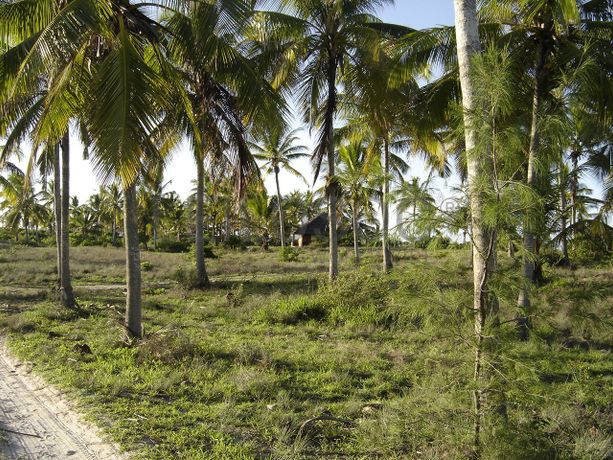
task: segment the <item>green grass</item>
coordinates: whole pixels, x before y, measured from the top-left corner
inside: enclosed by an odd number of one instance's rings
[[[121,341],[122,290],[78,291],[83,313],[61,310],[46,289],[37,260],[53,261],[52,249],[5,248],[0,256],[2,286],[33,278],[29,291],[0,292],[0,326],[10,336],[10,347],[52,382],[75,395],[91,418],[139,459],[368,458],[464,458],[470,448],[472,424],[471,392],[472,386],[471,276],[467,251],[403,251],[393,272],[386,276],[373,271],[379,264],[378,252],[367,252],[363,268],[351,271],[351,255],[346,251],[344,275],[332,285],[315,272],[325,271],[325,251],[303,250],[296,262],[281,262],[277,250],[267,254],[247,252],[220,252],[220,258],[209,262],[210,272],[219,280],[209,292],[186,291],[172,282],[177,265],[191,266],[183,255],[145,253],[152,269],[144,273],[145,281],[167,283],[145,289],[145,340],[130,348]],[[508,406],[508,422],[487,419],[484,458],[516,459],[605,459],[611,456],[613,374],[611,312],[613,297],[610,264],[575,271],[547,270],[550,282],[535,293],[534,335],[527,344],[516,341],[513,327],[516,266],[501,255],[502,268],[498,286],[503,324],[499,336],[500,362],[496,364]],[[98,248],[76,248],[73,266],[83,285],[122,279],[121,253]],[[352,423],[318,421],[301,430],[302,423],[325,412]],[[89,345],[93,354],[81,353],[81,344]],[[252,279],[250,272],[267,274]]]

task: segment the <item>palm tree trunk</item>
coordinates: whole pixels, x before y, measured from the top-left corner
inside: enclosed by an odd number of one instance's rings
[[[473,393],[474,415],[474,450],[478,457],[481,451],[481,436],[484,401],[483,382],[484,378],[482,366],[484,350],[484,328],[487,315],[497,316],[498,305],[495,296],[489,291],[489,283],[496,264],[495,254],[496,248],[495,232],[488,228],[483,219],[484,203],[484,194],[481,186],[484,182],[489,183],[492,173],[489,155],[476,149],[476,132],[471,119],[475,109],[475,83],[472,77],[472,60],[474,55],[481,52],[476,5],[476,0],[454,0],[457,48],[464,115],[465,135],[471,216],[473,266],[474,328],[476,340],[473,378],[475,386]]]
[[[281,246],[284,247],[285,245],[285,226],[282,205],[282,199],[281,195],[278,175],[279,173],[279,168],[277,165],[274,170],[275,174],[276,187],[277,193],[277,201],[279,217],[280,227],[280,234]]]
[[[331,56],[329,64],[328,87],[328,95],[325,120],[327,137],[328,183],[326,188],[328,203],[328,220],[329,242],[329,277],[331,280],[337,277],[338,273],[338,244],[337,221],[337,197],[338,193],[335,174],[335,158],[334,137],[333,124],[336,107],[336,59]]]
[[[53,158],[54,180],[53,188],[54,198],[54,211],[55,233],[57,260],[57,275],[58,273],[57,281],[58,287],[61,288],[61,268],[62,264],[61,245],[61,219],[62,221],[61,212],[62,207],[61,198],[61,176],[60,145],[59,143],[54,145],[53,150]]]
[[[560,219],[562,237],[561,240],[561,244],[562,258],[561,265],[566,266],[570,266],[570,261],[568,251],[568,244],[566,232],[567,224],[567,205],[566,188],[564,178],[564,162],[562,159],[560,166],[559,180],[560,192],[561,221]]]
[[[575,151],[571,152],[572,170],[570,177],[571,208],[571,225],[575,225],[578,219],[577,206],[578,180],[579,174],[578,167],[578,163],[579,153]]]
[[[29,226],[29,217],[25,216],[24,219],[24,224],[25,238],[25,242],[27,245],[30,241]]]
[[[197,287],[202,288],[208,287],[210,283],[208,277],[205,264],[204,249],[204,165],[202,160],[198,158],[197,160],[197,175],[196,208],[196,235],[195,239],[196,265],[196,283]]]
[[[354,253],[355,265],[359,265],[360,261],[359,246],[359,241],[358,222],[357,207],[357,203],[355,199],[352,204],[352,219],[353,233]]]
[[[228,201],[225,207],[224,229],[224,241],[228,241],[228,239],[230,235],[230,226],[231,206],[229,201]]]
[[[117,223],[117,210],[113,208],[113,212],[112,231],[112,245],[116,247],[116,243]]]
[[[520,340],[527,340],[529,336],[531,308],[530,295],[530,287],[535,281],[535,236],[527,218],[524,225],[523,247],[524,251],[523,262],[523,273],[524,279],[523,284],[520,288],[517,303],[519,310],[518,323]],[[546,57],[544,43],[540,43],[538,54],[535,75],[535,84],[533,97],[529,152],[528,153],[527,186],[534,189],[537,177],[535,169],[540,142],[538,122],[541,108],[544,82]]]
[[[159,197],[154,195],[153,202],[153,231],[152,229],[153,235],[153,250],[157,250],[158,233],[159,221]]]
[[[62,303],[65,307],[72,308],[76,305],[71,283],[70,262],[69,222],[70,204],[70,147],[69,130],[67,130],[61,141],[61,181],[62,185],[61,196],[61,231],[60,235],[61,247],[61,278],[60,285],[62,297]]]
[[[383,271],[388,272],[393,266],[391,252],[389,245],[389,175],[390,171],[389,158],[389,144],[387,138],[384,142],[384,178],[382,202],[382,237],[383,259]]]
[[[134,184],[124,189],[124,236],[126,260],[127,297],[126,304],[125,325],[128,338],[142,338],[142,318],[141,279],[140,254],[136,215],[137,211],[136,188]]]

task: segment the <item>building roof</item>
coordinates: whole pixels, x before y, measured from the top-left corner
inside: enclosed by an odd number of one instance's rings
[[[297,229],[293,234],[302,235],[323,235],[327,234],[328,228],[328,217],[327,213],[322,213],[312,220],[304,224]]]

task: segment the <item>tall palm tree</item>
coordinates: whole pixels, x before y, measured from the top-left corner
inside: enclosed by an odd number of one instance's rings
[[[27,181],[25,175],[13,172],[7,178],[0,176],[0,209],[2,216],[8,227],[15,233],[15,237],[18,242],[20,229],[23,228],[25,235],[25,242],[30,243],[30,230],[32,223],[36,220],[43,220],[46,215],[46,208],[39,201],[39,193],[35,192],[32,184]]]
[[[414,244],[417,240],[417,233],[420,217],[425,217],[431,214],[431,211],[434,207],[435,201],[430,192],[431,190],[429,179],[422,182],[416,176],[410,179],[412,180],[403,181],[394,194],[396,205],[398,212],[402,214],[408,211],[410,212],[410,239]],[[433,223],[423,222],[427,226]]]
[[[274,211],[274,207],[272,202],[267,193],[265,188],[262,185],[250,193],[245,203],[246,210],[249,218],[249,225],[255,230],[260,233],[262,242],[262,250],[267,251],[269,247],[269,243],[271,219]]]
[[[351,209],[355,263],[359,264],[360,260],[359,245],[359,216],[363,210],[368,209],[370,203],[370,199],[377,195],[377,188],[374,182],[380,175],[381,164],[378,156],[369,155],[365,146],[360,141],[355,141],[340,147],[338,151],[339,167],[338,179],[343,197],[348,202]]]
[[[197,286],[206,288],[209,284],[204,257],[204,195],[206,162],[210,167],[210,175],[217,176],[230,165],[236,180],[236,188],[240,193],[244,190],[246,178],[258,171],[245,137],[246,125],[269,110],[275,98],[271,89],[254,69],[251,61],[241,52],[240,43],[244,27],[249,24],[253,11],[251,2],[247,0],[235,0],[231,2],[215,0],[191,4],[186,13],[180,12],[171,15],[166,25],[172,33],[170,48],[176,67],[180,69],[188,92],[186,109],[175,115],[174,125],[179,125],[191,140],[197,173],[196,206],[196,237],[195,246],[196,258]]]
[[[20,10],[28,5],[7,3],[0,5],[0,10],[3,14],[0,18],[0,34],[7,36],[16,44],[6,50],[3,56],[6,65],[2,67],[0,78],[4,85],[0,90],[1,130],[7,134],[6,142],[0,154],[0,162],[4,161],[19,145],[28,136],[34,140],[34,146],[28,166],[28,175],[38,153],[43,151],[43,158],[51,155],[53,159],[56,232],[56,245],[58,257],[58,274],[63,306],[74,307],[75,301],[71,286],[69,247],[69,172],[69,147],[68,124],[71,117],[75,115],[74,103],[70,108],[65,106],[65,83],[53,92],[49,90],[51,79],[48,71],[36,58],[42,38],[34,31],[43,27],[42,23],[30,23],[32,18],[25,22],[23,29],[13,29],[14,21],[22,21],[20,14],[29,14]],[[27,55],[22,52],[31,46],[32,50]],[[58,115],[58,111],[64,111],[68,115]]]
[[[285,127],[273,126],[262,134],[262,140],[260,144],[251,143],[255,159],[265,162],[263,164],[266,174],[274,173],[276,186],[278,214],[279,214],[281,247],[285,246],[286,242],[285,221],[283,213],[283,206],[282,197],[279,184],[279,172],[283,169],[304,180],[304,178],[300,172],[291,166],[291,161],[308,156],[306,152],[306,147],[302,145],[296,145],[298,141],[298,129],[290,131]]]
[[[547,174],[551,163],[545,156],[547,145],[545,129],[547,118],[556,104],[552,104],[554,91],[563,80],[562,76],[568,69],[579,67],[586,58],[603,64],[594,67],[590,80],[600,87],[611,86],[601,83],[607,80],[607,60],[602,53],[603,48],[610,50],[611,37],[609,28],[603,24],[596,10],[607,10],[605,2],[587,2],[572,0],[552,0],[535,2],[530,0],[520,0],[511,8],[496,0],[485,1],[482,14],[485,20],[509,25],[505,39],[513,49],[524,56],[525,67],[524,72],[530,76],[532,89],[528,147],[525,164],[525,182],[537,194],[541,175]],[[537,280],[536,255],[538,232],[532,223],[533,217],[526,215],[523,228],[523,245],[524,249],[523,268],[524,282],[518,294],[520,337],[525,340],[529,336],[531,309],[530,286]],[[595,98],[606,100],[602,93]]]
[[[473,393],[474,403],[474,448],[478,454],[481,448],[481,420],[483,408],[483,393],[481,389],[484,330],[486,317],[496,309],[496,300],[488,287],[495,265],[496,237],[484,220],[484,188],[482,184],[491,183],[492,167],[487,151],[478,149],[476,144],[477,134],[473,118],[477,108],[475,102],[476,90],[473,67],[475,55],[481,52],[476,0],[454,0],[457,53],[462,94],[467,170],[468,174],[473,248],[473,295],[474,329],[477,342],[474,365],[474,378],[476,387]]]
[[[117,237],[117,230],[119,215],[123,207],[122,198],[122,194],[119,185],[116,183],[112,183],[107,186],[104,186],[101,191],[102,201],[105,211],[111,218],[111,237],[112,245],[115,246]]]
[[[268,72],[273,73],[273,85],[280,87],[286,85],[298,87],[298,98],[306,123],[319,131],[313,158],[316,180],[319,174],[323,160],[327,160],[326,195],[328,203],[329,238],[329,278],[335,278],[338,273],[338,249],[337,216],[338,185],[335,173],[335,153],[334,120],[338,113],[338,85],[348,73],[349,69],[355,62],[356,51],[370,48],[381,39],[373,24],[380,22],[373,14],[377,7],[392,3],[392,0],[356,0],[352,1],[332,0],[278,0],[278,4],[289,9],[291,15],[279,12],[258,15],[264,26],[257,29],[262,36],[267,30],[272,37],[260,36],[263,48],[272,56]]]

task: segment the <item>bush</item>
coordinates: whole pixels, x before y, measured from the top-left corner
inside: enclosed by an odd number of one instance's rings
[[[281,247],[280,256],[280,260],[284,262],[294,262],[298,260],[299,258],[299,251],[295,248],[291,246],[286,246],[282,248]]]
[[[611,256],[611,252],[606,241],[601,238],[595,238],[580,232],[571,241],[569,245],[570,249],[570,253],[571,260],[577,260],[585,262],[590,261],[601,261]]]
[[[389,325],[392,313],[388,312],[387,308],[390,286],[387,278],[382,274],[362,270],[358,272],[344,274],[332,282],[324,282],[316,294],[309,296],[286,300],[260,309],[257,315],[258,320],[270,323],[294,324],[309,321],[327,321],[333,324]]]
[[[186,241],[179,241],[172,239],[160,239],[157,244],[157,250],[161,252],[174,253],[188,253],[191,247],[191,243]]]
[[[280,323],[281,324],[297,324],[301,322],[316,321],[320,321],[326,318],[328,309],[326,305],[316,298],[310,297],[299,297],[299,298],[283,300],[279,303],[268,306],[258,311],[257,318],[262,321],[272,324]]]
[[[442,235],[438,235],[433,238],[427,243],[426,249],[431,250],[435,250],[446,249],[450,246],[451,240],[447,237]]]
[[[176,282],[182,287],[188,289],[195,289],[199,283],[197,283],[196,270],[193,268],[188,268],[183,266],[179,266],[175,272],[173,277]]]
[[[152,270],[153,266],[151,262],[147,261],[143,261],[142,263],[141,261],[141,270],[145,272],[148,272]]]
[[[237,249],[244,250],[247,248],[247,242],[238,236],[234,235],[230,235],[224,240],[222,244],[225,248],[237,250]]]

